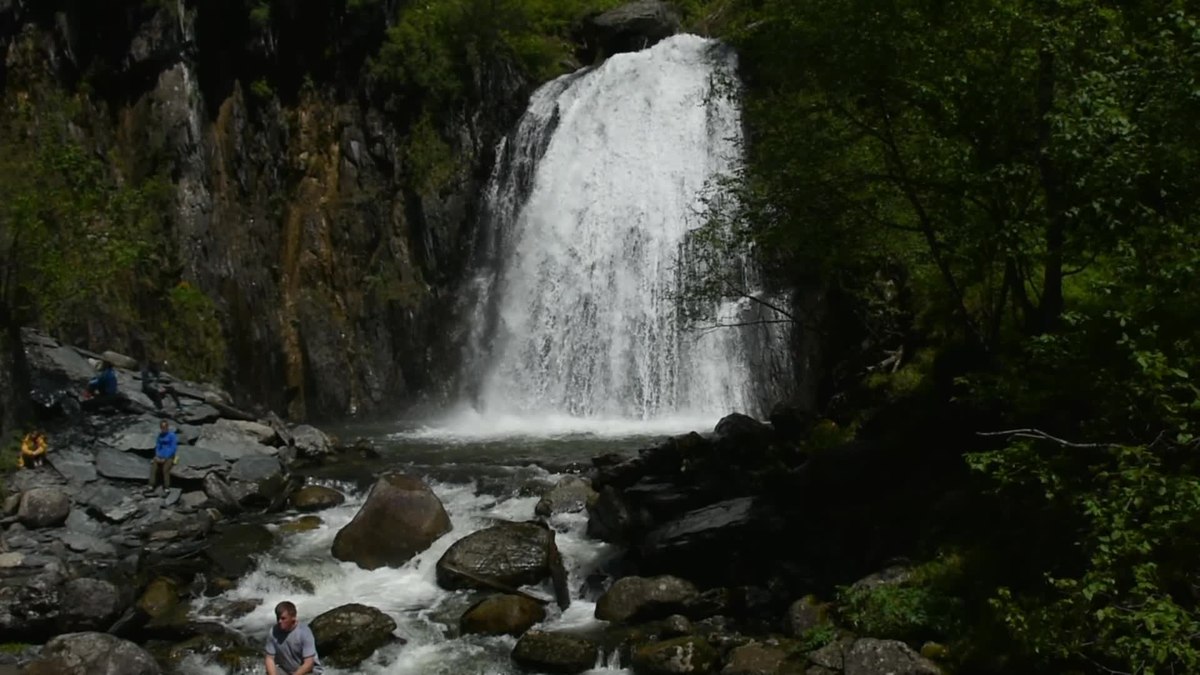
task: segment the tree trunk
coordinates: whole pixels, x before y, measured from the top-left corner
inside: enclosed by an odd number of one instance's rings
[[[1063,262],[1066,224],[1065,219],[1066,204],[1064,179],[1061,169],[1054,160],[1051,151],[1051,127],[1050,116],[1053,110],[1055,91],[1055,59],[1053,53],[1047,50],[1040,53],[1037,99],[1038,111],[1038,163],[1043,191],[1046,203],[1047,221],[1044,237],[1045,252],[1041,300],[1035,332],[1047,332],[1055,328],[1064,309],[1063,287]]]

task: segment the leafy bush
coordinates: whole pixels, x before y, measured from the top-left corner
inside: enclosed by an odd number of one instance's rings
[[[838,612],[843,621],[855,631],[868,636],[913,641],[941,638],[958,637],[963,631],[963,603],[959,596],[957,587],[961,584],[961,561],[950,555],[913,568],[909,577],[901,581],[857,585],[840,588],[838,594]]]

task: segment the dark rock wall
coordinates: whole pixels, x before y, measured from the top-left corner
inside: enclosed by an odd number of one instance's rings
[[[435,122],[458,158],[454,176],[437,194],[419,192],[407,178],[402,143],[415,112],[384,105],[387,95],[371,83],[365,61],[383,39],[385,2],[355,15],[341,1],[275,2],[269,27],[253,23],[242,0],[116,0],[102,3],[67,0],[0,0],[0,91],[6,99],[48,84],[68,93],[85,92],[88,103],[88,140],[100,154],[121,158],[117,171],[130,179],[165,172],[174,186],[170,238],[184,280],[197,285],[218,303],[227,347],[227,384],[242,403],[279,409],[296,419],[328,418],[393,409],[415,395],[443,390],[457,356],[447,335],[454,294],[472,240],[475,211],[496,143],[522,112],[531,86],[512,66],[493,62],[476,74],[469,104]]]

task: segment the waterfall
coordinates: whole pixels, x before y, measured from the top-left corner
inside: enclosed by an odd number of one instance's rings
[[[504,143],[483,202],[485,239],[476,255],[478,303],[466,368],[473,374],[473,404],[480,414],[622,420],[703,419],[709,424],[730,411],[763,412],[752,366],[761,337],[739,329],[697,330],[688,326],[679,307],[685,237],[703,218],[702,196],[714,179],[739,168],[741,142],[740,109],[724,86],[735,78],[735,54],[718,42],[681,34],[640,52],[613,56],[599,67],[559,78],[537,90],[515,132]],[[713,313],[729,319],[743,310],[732,304]]]

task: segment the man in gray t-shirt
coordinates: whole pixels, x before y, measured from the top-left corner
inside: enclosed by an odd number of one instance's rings
[[[279,602],[275,609],[276,623],[269,632],[265,646],[267,675],[302,675],[319,674],[323,672],[316,649],[314,636],[309,627],[297,621],[297,611],[295,605],[289,601]]]

